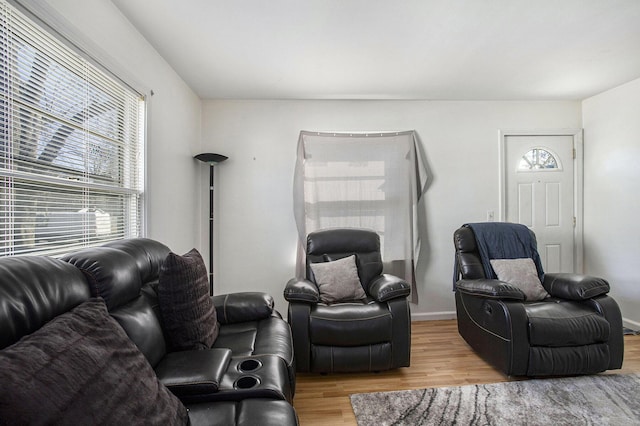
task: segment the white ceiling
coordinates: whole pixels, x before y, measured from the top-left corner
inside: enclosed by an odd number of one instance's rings
[[[394,99],[466,100],[580,100],[640,77],[640,0],[235,0],[111,0],[201,98],[209,99]]]

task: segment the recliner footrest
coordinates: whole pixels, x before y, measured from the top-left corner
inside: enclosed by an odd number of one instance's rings
[[[347,347],[368,345],[391,341],[392,333],[392,316],[385,304],[373,303],[367,304],[354,302],[330,305],[318,305],[310,312],[309,327],[310,340],[312,345],[343,346]]]
[[[390,342],[361,346],[349,347],[321,346],[311,345],[311,356],[314,367],[313,372],[330,373],[355,372],[362,372],[381,371],[390,369],[392,357],[392,348]]]
[[[587,374],[593,374],[605,371],[608,367],[610,357],[609,346],[605,343],[591,345],[568,347],[531,347],[529,351],[529,364],[527,374],[529,376],[537,376]]]
[[[525,304],[529,325],[529,340],[531,346],[565,347],[570,346],[580,346],[601,343],[608,341],[610,332],[610,327],[608,322],[604,317],[593,310],[576,302],[562,302],[556,303],[542,302],[544,303]]]

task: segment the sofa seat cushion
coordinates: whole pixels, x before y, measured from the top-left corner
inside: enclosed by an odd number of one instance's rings
[[[109,316],[103,299],[92,299],[55,318],[41,328],[0,352],[0,419],[10,419],[16,424],[187,424],[188,415],[184,405],[159,382],[151,366],[115,320]]]
[[[356,346],[367,345],[391,341],[392,331],[392,316],[386,304],[372,303],[359,303],[355,302],[330,305],[318,305],[310,312],[309,328],[310,340],[313,345],[340,346]]]
[[[575,302],[563,302],[557,301],[557,303],[534,303],[524,305],[528,318],[529,336],[530,346],[562,347],[586,345],[607,342],[609,338],[610,328],[608,321],[602,316],[585,306]]]
[[[260,398],[237,401],[220,401],[192,404],[188,403],[190,426],[252,426],[256,425],[265,426],[298,426],[298,420],[294,408],[286,401]]]

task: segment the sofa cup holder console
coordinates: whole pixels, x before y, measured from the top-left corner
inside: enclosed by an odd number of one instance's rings
[[[259,385],[261,382],[260,378],[254,374],[255,375],[242,375],[235,381],[233,385],[234,389],[251,389]],[[262,362],[259,360],[254,358],[250,358],[239,362],[237,366],[237,370],[241,373],[249,373],[258,371],[262,366]]]
[[[260,380],[258,377],[254,376],[243,376],[239,378],[234,382],[234,389],[251,389],[259,385],[260,384]]]
[[[248,397],[257,398],[282,399],[290,402],[293,397],[286,364],[280,357],[273,355],[259,355],[255,356],[232,358],[222,378],[218,392],[208,396],[213,399],[228,400],[241,400]]]
[[[246,373],[251,372],[258,370],[262,367],[262,362],[258,359],[253,358],[249,358],[242,361],[238,364],[238,371]]]

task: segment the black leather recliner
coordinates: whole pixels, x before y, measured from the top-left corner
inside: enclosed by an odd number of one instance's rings
[[[317,231],[309,234],[307,238],[306,279],[293,279],[288,282],[284,291],[284,297],[289,303],[288,320],[292,330],[297,371],[323,373],[377,371],[409,366],[410,360],[410,311],[407,297],[410,293],[410,285],[400,278],[382,273],[383,266],[381,257],[379,236],[374,231],[351,228],[342,228]],[[355,254],[358,274],[366,296],[364,300],[327,304],[321,302],[319,290],[310,264],[341,259]]]
[[[622,366],[624,347],[621,313],[616,302],[607,295],[610,286],[604,279],[576,274],[560,273],[545,273],[542,284],[551,297],[538,301],[526,301],[523,292],[515,286],[486,276],[475,235],[471,228],[464,226],[454,231],[454,241],[456,256],[455,298],[459,333],[476,352],[489,363],[509,376],[535,376],[593,374],[610,369],[618,369]]]

